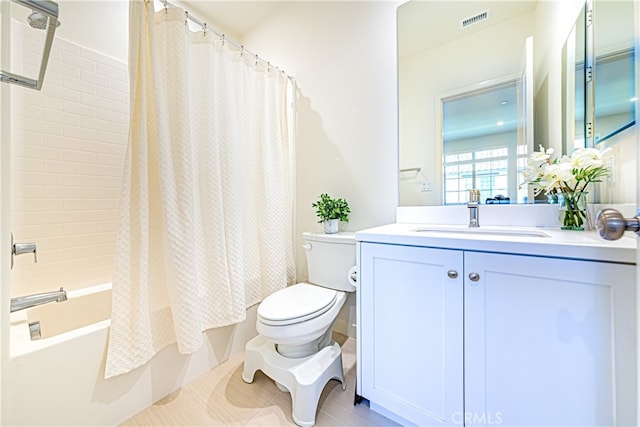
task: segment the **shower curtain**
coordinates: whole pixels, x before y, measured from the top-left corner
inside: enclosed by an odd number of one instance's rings
[[[202,346],[204,330],[237,323],[245,319],[247,308],[295,280],[293,244],[294,179],[293,82],[280,70],[233,49],[211,32],[189,30],[183,9],[172,8],[154,12],[153,2],[134,0],[130,4],[130,46],[129,57],[131,101],[130,135],[123,180],[113,286],[113,307],[105,373],[106,378],[124,373],[142,365],[161,349],[176,342],[180,353],[191,353]]]

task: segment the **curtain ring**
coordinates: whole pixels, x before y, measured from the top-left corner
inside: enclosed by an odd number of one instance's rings
[[[206,37],[207,25],[207,24],[205,21],[203,24],[202,30],[203,28],[203,36]]]
[[[222,44],[223,47],[225,44],[225,35],[224,32],[221,36]]]
[[[267,65],[267,72],[270,72],[270,63],[268,60]]]
[[[164,6],[164,9],[166,15],[168,12],[168,7],[167,0],[163,0],[162,2]]]
[[[255,61],[254,65],[257,66],[258,64],[258,60],[259,58],[257,54],[255,54]]]
[[[189,13],[186,9],[185,12],[185,18],[184,25],[187,26],[188,26]]]
[[[242,57],[244,53],[244,45],[239,46],[241,47],[240,52],[240,56]]]

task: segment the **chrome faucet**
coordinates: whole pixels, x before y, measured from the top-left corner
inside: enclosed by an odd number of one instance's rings
[[[32,253],[34,256],[34,262],[38,263],[37,262],[37,246],[35,242],[31,242],[27,243],[13,243],[13,254],[17,256],[18,255]]]
[[[65,290],[61,287],[59,291],[49,292],[30,295],[13,298],[11,298],[10,305],[10,313],[24,309],[30,308],[35,306],[52,302],[62,302],[67,300],[67,295]]]
[[[475,228],[480,227],[479,220],[479,211],[480,191],[477,189],[470,189],[469,192],[469,200],[467,206],[469,209],[469,223],[468,227]]]
[[[34,257],[34,262],[37,263],[37,246],[35,242],[23,243],[15,243],[13,237],[13,233],[11,233],[11,267],[13,270],[14,262],[14,257],[19,255],[32,253]]]

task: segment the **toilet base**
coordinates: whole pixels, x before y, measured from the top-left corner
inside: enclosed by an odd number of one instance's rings
[[[347,388],[344,379],[341,350],[340,346],[336,343],[323,348],[315,354],[302,358],[286,358],[277,352],[274,342],[262,336],[258,335],[246,344],[244,365],[242,379],[247,383],[253,382],[255,371],[260,370],[266,375],[284,387],[290,392],[292,400],[292,414],[294,422],[298,425],[304,427],[315,425],[315,415],[320,395],[327,382],[332,379],[340,380],[343,390]]]

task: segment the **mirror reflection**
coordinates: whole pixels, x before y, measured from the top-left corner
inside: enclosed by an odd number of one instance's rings
[[[595,146],[610,139],[635,124],[635,72],[633,2],[627,1],[600,1],[585,4],[563,49],[566,91],[565,112],[566,117],[575,117],[573,124],[565,129],[564,145],[566,154],[579,147]],[[593,25],[586,20],[585,8],[591,8],[590,14]],[[594,71],[590,73],[589,66],[593,67]]]
[[[593,3],[595,71],[594,75],[595,109],[594,144],[602,142],[631,126],[635,123],[635,78],[634,37],[634,5],[632,1],[597,1]]]
[[[630,0],[587,0],[593,8],[589,14],[582,14],[563,50],[554,47],[555,40],[564,40],[579,13],[580,5],[561,2],[526,2],[444,1],[430,0],[426,1],[410,1],[398,7],[399,175],[399,206],[439,205],[460,202],[465,189],[459,186],[478,185],[472,178],[463,182],[458,174],[458,187],[447,183],[445,177],[445,151],[450,151],[442,140],[447,118],[442,107],[442,100],[453,94],[463,93],[465,88],[480,86],[521,72],[524,39],[538,31],[540,50],[536,49],[536,67],[541,69],[535,80],[536,144],[543,144],[568,153],[578,146],[615,147],[611,168],[617,173],[601,185],[599,202],[622,203],[636,193],[630,188],[632,183],[619,184],[618,171],[635,169],[635,110],[637,103],[634,77],[637,60],[634,56],[634,2]],[[515,195],[515,202],[531,202],[531,195]],[[537,18],[549,21],[549,27],[534,25]],[[587,15],[595,22],[587,32],[585,22]],[[497,195],[493,186],[481,199]],[[554,71],[555,63],[562,64],[563,70]],[[507,182],[507,196],[514,202]],[[472,22],[469,26],[462,25],[466,21]],[[561,94],[563,106],[558,98]]]
[[[518,110],[517,106],[518,90],[517,80],[510,80],[503,83],[482,87],[476,90],[444,98],[442,107],[443,127],[442,135],[443,149],[443,189],[445,205],[463,203],[467,202],[469,189],[480,189],[481,199],[486,204],[507,204],[518,199],[518,163],[522,166],[526,160],[526,149],[522,146],[518,147]]]
[[[534,33],[534,12],[537,2],[419,1],[410,1],[398,7],[399,143],[399,206],[440,205],[466,202],[469,188],[480,187],[482,202],[500,196],[512,203],[525,200],[525,196],[517,194],[517,170],[515,165],[517,161],[516,138],[505,144],[501,138],[510,134],[525,134],[524,123],[519,123],[513,131],[514,122],[520,122],[525,110],[518,106],[517,95],[495,95],[501,100],[510,99],[509,107],[515,107],[510,116],[485,118],[487,122],[484,136],[470,137],[474,127],[490,112],[488,106],[472,108],[457,114],[449,114],[461,109],[463,104],[483,99],[479,92],[478,99],[465,99],[464,95],[477,90],[495,87],[497,82],[513,81],[523,74],[526,39]],[[481,138],[487,144],[474,146]],[[489,136],[487,132],[489,128],[495,135]],[[502,127],[495,125],[502,120]]]

